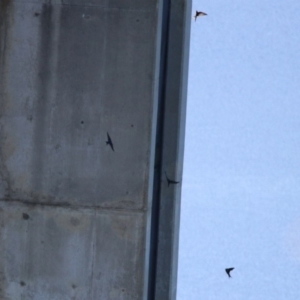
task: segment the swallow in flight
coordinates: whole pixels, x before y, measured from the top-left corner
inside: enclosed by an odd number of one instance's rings
[[[178,184],[179,182],[180,181],[175,181],[168,178],[166,171],[165,174],[168,184],[168,188],[170,184]]]
[[[195,20],[196,22],[197,17],[206,16],[207,14],[203,12],[199,11],[196,11],[195,17],[194,15]]]
[[[114,149],[112,141],[108,133],[107,134],[107,139],[109,140],[106,141],[106,145],[110,145],[111,148],[114,152]]]
[[[229,278],[231,277],[230,274],[231,271],[235,269],[233,268],[226,268],[225,270]]]

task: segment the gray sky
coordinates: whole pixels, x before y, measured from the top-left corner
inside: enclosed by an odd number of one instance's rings
[[[231,0],[199,1],[193,1],[193,16],[196,9],[206,12],[209,16],[198,18],[196,23],[192,17],[186,134],[181,219],[178,284],[177,300],[191,300],[198,299],[213,300],[240,299],[267,300],[300,299],[299,283],[300,279],[300,1],[293,0]],[[225,267],[235,267],[230,280],[224,271]]]

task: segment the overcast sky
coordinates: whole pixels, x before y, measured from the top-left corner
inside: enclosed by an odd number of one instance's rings
[[[186,134],[181,219],[177,300],[243,300],[269,300],[300,299],[300,82],[300,1],[294,0],[226,0],[202,1],[193,1],[193,16],[196,9],[206,12],[209,16],[198,18],[196,23],[191,16],[191,33]],[[224,270],[228,267],[235,267],[229,280]]]

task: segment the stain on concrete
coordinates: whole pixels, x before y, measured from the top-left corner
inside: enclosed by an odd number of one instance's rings
[[[35,107],[34,133],[33,138],[33,146],[34,144],[32,163],[32,186],[39,191],[42,187],[44,174],[44,170],[47,135],[47,113],[50,99],[51,79],[51,67],[53,52],[53,32],[55,24],[53,24],[53,6],[48,4],[43,4],[41,14],[40,28],[39,62],[39,67],[37,79],[38,95]]]
[[[2,152],[3,156],[3,160],[6,161],[11,157],[13,156],[16,150],[17,146],[17,142],[16,138],[14,138],[11,134],[7,132],[5,135],[4,140],[6,142],[2,143],[5,144],[0,148],[3,148],[1,152]]]
[[[23,213],[22,216],[24,220],[29,220],[30,218],[30,217],[27,213]]]
[[[6,277],[3,271],[0,271],[0,299],[7,299],[6,296],[6,290],[8,285]],[[5,266],[4,260],[5,262],[5,257],[6,256],[2,255],[0,257],[0,268],[3,269],[4,264]]]
[[[16,145],[17,141],[16,140],[10,133],[6,132],[5,131],[5,127],[0,125],[0,129],[1,133],[0,134],[1,138],[0,138],[2,146],[0,148],[0,174],[2,181],[5,185],[5,193],[3,196],[8,198],[11,196],[12,192],[12,182],[10,172],[7,166],[7,162],[10,157],[15,153],[16,149]]]
[[[72,213],[71,217],[69,214],[65,216],[63,215],[58,216],[54,216],[56,222],[58,226],[72,232],[78,232],[78,233],[89,230],[89,229],[91,225],[89,215],[82,214],[78,213]]]
[[[6,57],[6,50],[9,46],[9,30],[12,25],[14,16],[13,15],[10,11],[11,11],[11,6],[12,1],[10,0],[1,0],[0,3],[0,67],[1,77],[5,79],[0,81],[1,90],[0,91],[0,96],[1,94],[5,95],[5,91],[4,87],[6,86],[5,78],[4,74],[6,73],[5,63],[6,63],[5,55]],[[4,101],[2,104],[4,107],[6,104]],[[3,113],[3,107],[0,113]]]
[[[11,0],[1,0],[0,5],[1,7],[1,11],[6,11],[9,6],[11,2]]]
[[[26,284],[24,281],[23,281],[21,281],[20,284],[22,287],[27,285]]]
[[[112,219],[112,228],[114,232],[119,238],[134,242],[136,241],[138,230],[135,231],[136,225],[135,227],[136,223],[135,216],[133,215],[131,216],[117,216],[113,218]]]
[[[135,208],[136,204],[134,201],[129,200],[125,200],[121,199],[123,200],[117,200],[112,202],[111,200],[106,202],[103,202],[101,206],[101,207],[105,208],[120,209],[125,209],[123,210]],[[126,195],[128,195],[127,192]]]
[[[71,216],[70,222],[72,225],[76,227],[77,226],[80,224],[80,220],[78,218],[72,217]]]

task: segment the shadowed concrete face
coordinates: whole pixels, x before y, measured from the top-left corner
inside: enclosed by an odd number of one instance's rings
[[[153,81],[155,69],[156,34],[156,10],[131,10],[101,7],[35,4],[16,3],[11,9],[9,16],[13,15],[15,19],[13,24],[5,24],[9,33],[5,41],[6,46],[4,56],[6,64],[3,74],[5,81],[4,85],[5,103],[2,113],[2,162],[4,171],[1,187],[3,197],[32,201],[75,204],[79,205],[139,209],[144,208],[147,200],[149,152],[152,126],[153,94]],[[115,156],[105,145],[107,130],[114,138]]]
[[[0,300],[31,299],[29,300],[94,299],[138,300],[147,298],[148,278],[157,276],[160,283],[157,287],[164,299],[173,299],[176,282],[176,263],[170,272],[170,264],[178,258],[176,253],[180,185],[172,181],[166,193],[166,179],[154,171],[154,160],[157,142],[156,129],[159,107],[158,102],[168,101],[165,128],[170,134],[165,134],[163,161],[156,169],[167,170],[170,178],[181,179],[184,120],[181,106],[185,106],[185,81],[181,77],[183,61],[183,23],[186,1],[176,0],[171,21],[177,24],[170,40],[163,36],[167,32],[162,29],[163,8],[161,0],[65,0],[34,0],[2,0],[0,7],[0,262]],[[152,201],[158,203],[162,197],[161,218],[167,221],[159,229],[162,233],[158,258],[154,264],[167,267],[149,271],[150,244]],[[170,59],[162,59],[162,44],[169,43]],[[153,197],[153,190],[160,188],[152,183],[162,181],[162,193]],[[114,148],[106,145],[108,131]],[[166,98],[158,90],[165,83]],[[160,72],[168,64],[168,73]]]
[[[1,269],[0,294],[1,299],[50,299],[65,299],[66,295],[80,299],[97,299],[101,295],[115,295],[105,299],[140,299],[143,287],[143,241],[145,218],[142,214],[129,213],[125,212],[119,213],[100,212],[95,214],[92,210],[78,211],[63,209],[58,210],[53,208],[28,207],[24,205],[10,205],[3,202],[0,209],[0,218],[1,222],[0,233],[1,242],[0,247],[0,265]],[[30,218],[24,219],[24,211]]]
[[[47,4],[41,1],[8,1],[1,9],[1,89],[0,208],[0,299],[100,299],[142,299],[145,292],[144,279],[146,272],[145,253],[147,234],[147,209],[150,201],[148,193],[150,177],[149,166],[151,159],[153,128],[157,50],[157,14],[156,1],[81,1]],[[105,145],[108,131],[113,140],[115,152]]]

